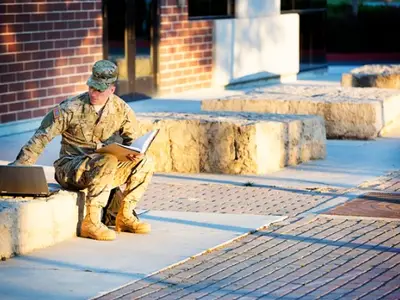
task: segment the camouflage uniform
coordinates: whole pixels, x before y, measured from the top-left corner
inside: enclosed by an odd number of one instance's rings
[[[86,189],[86,205],[104,207],[107,203],[111,189],[124,185],[123,199],[113,197],[116,202],[109,205],[111,214],[117,212],[122,201],[130,202],[132,209],[144,193],[151,179],[154,167],[150,157],[145,157],[139,162],[120,162],[112,155],[94,153],[96,149],[116,141],[129,146],[137,136],[136,119],[133,110],[121,99],[115,95],[111,95],[105,105],[100,118],[90,101],[89,93],[84,93],[62,102],[45,116],[40,126],[33,136],[21,150],[13,164],[29,165],[34,164],[46,145],[57,135],[62,135],[60,158],[54,162],[56,180],[63,187],[67,189],[81,190]],[[109,83],[99,87],[95,85],[99,82],[90,82],[93,76],[88,81],[88,85],[95,86],[100,90],[108,87]]]
[[[94,153],[99,147],[122,139],[123,144],[129,145],[136,136],[136,120],[133,112],[127,104],[117,96],[112,95],[105,106],[100,119],[90,102],[88,94],[86,93],[63,102],[51,112],[46,115],[39,128],[28,142],[21,150],[16,159],[17,164],[29,165],[34,164],[37,158],[47,144],[56,136],[62,134],[60,158],[54,162],[56,180],[66,189],[88,189],[87,202],[105,206],[111,189],[126,183],[125,193],[129,200],[136,201],[141,198],[153,171],[153,165],[149,157],[145,157],[136,168],[133,162],[118,162],[113,155],[103,155]]]

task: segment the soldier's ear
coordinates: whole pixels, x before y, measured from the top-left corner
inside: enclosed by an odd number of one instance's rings
[[[111,94],[112,93],[114,93],[116,89],[116,87],[113,83],[110,87]]]

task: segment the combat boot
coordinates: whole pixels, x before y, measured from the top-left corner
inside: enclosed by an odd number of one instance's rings
[[[141,222],[139,220],[133,213],[133,204],[127,201],[123,201],[116,217],[116,231],[119,232],[123,231],[125,232],[129,232],[141,234],[149,233],[151,230],[151,225],[147,223]]]
[[[100,222],[101,208],[102,207],[90,205],[86,207],[87,209],[86,215],[81,225],[81,237],[90,238],[97,240],[113,240],[117,237],[115,231],[108,229],[105,225]]]

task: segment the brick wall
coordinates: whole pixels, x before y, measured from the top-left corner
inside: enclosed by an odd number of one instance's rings
[[[164,93],[181,92],[186,90],[210,87],[212,78],[212,67],[213,45],[212,39],[213,33],[213,22],[208,20],[202,20],[196,21],[188,19],[188,9],[187,4],[182,8],[178,8],[176,4],[178,0],[161,0],[160,15],[160,32],[159,55],[159,76],[158,80],[159,88],[159,93],[164,94]]]
[[[91,67],[95,61],[102,58],[102,31],[101,0],[72,0],[68,1],[60,0],[25,1],[15,0],[1,0],[0,5],[0,123],[26,119],[42,116],[56,104],[68,97],[87,90],[86,81],[91,72]]]

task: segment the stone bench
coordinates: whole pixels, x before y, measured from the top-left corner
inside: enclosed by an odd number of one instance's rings
[[[324,158],[326,154],[326,147],[325,128],[323,119],[317,116],[259,114],[251,113],[218,113],[196,114],[157,113],[137,114],[140,129],[142,134],[154,128],[160,128],[159,134],[149,150],[149,154],[155,158],[157,172],[201,173],[199,172],[231,174],[264,174],[275,171],[289,165],[294,165],[314,159]]]
[[[37,249],[45,248],[76,236],[78,227],[84,215],[84,194],[80,192],[73,192],[62,190],[58,190],[59,186],[49,197],[41,197],[37,198],[29,197],[10,197],[2,196],[0,199],[0,258],[8,258],[15,255],[25,254]],[[44,167],[47,173],[55,174],[52,167]]]
[[[245,111],[263,113],[319,115],[325,119],[327,138],[361,139],[374,139],[383,130],[400,117],[400,92],[395,90],[372,88],[368,89],[358,88],[345,88],[330,86],[303,86],[294,84],[275,86],[254,90],[243,95],[237,95],[219,99],[202,100],[202,111]]]
[[[370,87],[383,88],[400,89],[400,65],[366,65],[352,70],[351,69],[350,73],[346,73],[342,74],[341,86],[345,87]]]

